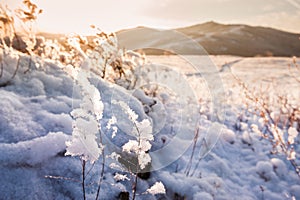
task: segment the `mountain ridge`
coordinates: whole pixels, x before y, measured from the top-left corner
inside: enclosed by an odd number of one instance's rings
[[[197,24],[185,27],[170,29],[172,31],[177,31],[198,42],[209,54],[216,55],[233,55],[249,57],[256,56],[300,56],[300,34],[288,32],[268,27],[256,26],[252,26],[244,24],[222,24],[212,21],[199,24]],[[137,38],[144,37],[151,38],[151,28],[145,27],[136,27],[136,28],[121,30],[116,32],[117,36],[119,36],[120,45],[123,47],[130,46],[130,44],[134,43]],[[167,46],[178,45],[175,40],[173,45],[171,41],[164,41],[156,37],[152,38],[156,43],[160,43],[163,46]],[[158,55],[166,53],[160,50],[146,50],[146,54],[154,54]],[[133,37],[124,38],[124,31],[134,35]],[[138,30],[145,29],[142,36],[138,34]],[[189,54],[193,54],[193,49],[188,49]]]

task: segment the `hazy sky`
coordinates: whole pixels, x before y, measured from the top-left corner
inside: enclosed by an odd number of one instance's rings
[[[147,26],[161,28],[170,28],[191,25],[213,20],[222,23],[243,23],[253,25],[268,26],[278,28],[284,30],[300,33],[300,0],[203,0],[110,0],[34,0],[32,1],[45,11],[39,18],[38,25],[41,30],[55,32],[70,32],[89,33],[89,25],[93,24],[106,31],[114,31],[126,28],[140,26]],[[1,0],[8,4],[15,6],[20,4],[21,0]]]

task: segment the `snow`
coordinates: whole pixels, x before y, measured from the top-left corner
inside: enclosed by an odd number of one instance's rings
[[[160,194],[165,194],[166,190],[165,192],[165,188],[163,184],[161,183],[163,182],[156,182],[155,184],[148,189],[147,189],[146,193],[147,192],[153,195]]]
[[[149,162],[154,170],[148,180],[139,179],[137,199],[173,199],[177,198],[200,199],[300,199],[300,180],[290,163],[284,155],[271,153],[272,145],[268,140],[264,139],[258,129],[262,127],[261,119],[250,113],[240,113],[245,106],[240,97],[241,92],[227,70],[220,73],[227,96],[223,101],[226,112],[224,123],[216,118],[208,86],[201,76],[188,68],[186,60],[176,57],[163,57],[159,56],[148,58],[152,63],[148,67],[154,66],[157,61],[161,69],[155,68],[163,74],[149,73],[149,81],[153,81],[155,77],[163,83],[156,96],[147,94],[139,87],[133,92],[95,77],[89,79],[101,96],[96,95],[93,101],[98,102],[102,99],[103,105],[97,104],[91,109],[96,111],[103,135],[105,153],[107,161],[105,168],[105,177],[101,190],[101,199],[117,199],[120,192],[128,191],[132,195],[131,184],[132,177],[119,171],[124,166],[119,163],[122,149],[126,152],[139,151],[138,160],[143,169]],[[80,178],[81,174],[81,164],[78,157],[65,156],[68,142],[72,140],[73,124],[75,119],[78,128],[84,128],[86,139],[82,144],[82,137],[74,142],[96,149],[92,146],[97,139],[91,132],[97,131],[97,124],[91,123],[86,117],[76,118],[83,99],[79,88],[65,71],[55,64],[46,62],[38,69],[33,63],[28,72],[24,73],[28,68],[28,55],[20,57],[20,68],[11,83],[0,88],[0,199],[81,199],[82,195]],[[295,100],[300,98],[299,85],[288,75],[285,67],[290,62],[290,58],[244,58],[225,56],[214,56],[212,61],[220,70],[224,63],[233,62],[230,69],[248,83],[258,86],[273,83],[270,94],[276,91],[283,92],[289,87],[289,93]],[[94,165],[86,165],[90,170],[88,178],[87,199],[94,199],[95,185],[99,178],[100,161],[93,157]],[[11,77],[17,60],[16,56],[8,56],[4,63],[4,73],[0,83],[3,83]],[[288,140],[299,153],[299,134],[295,126],[288,128]],[[166,66],[174,67],[176,71],[164,80],[164,75],[168,75]],[[199,129],[198,141],[193,151],[195,127]],[[137,121],[138,133],[133,127],[132,121]],[[197,101],[190,100],[186,97],[198,97]],[[139,143],[136,136],[140,134],[143,138]],[[180,91],[194,89],[195,95],[189,91]],[[178,100],[181,94],[187,98]],[[194,104],[199,100],[201,107]],[[182,71],[183,77],[176,76]],[[81,156],[81,152],[72,153]],[[183,87],[176,87],[179,83]],[[300,102],[294,101],[297,106]],[[295,154],[297,161],[299,155]],[[187,167],[191,159],[191,165]],[[194,156],[190,159],[193,152]]]
[[[222,139],[231,144],[233,144],[235,141],[235,134],[232,130],[228,129],[224,129],[221,136],[222,136]]]
[[[27,141],[23,141],[16,143],[7,144],[2,142],[0,147],[2,155],[0,159],[1,163],[6,163],[13,166],[16,165],[25,165],[34,166],[48,160],[56,155],[60,152],[64,151],[66,147],[64,143],[69,137],[69,136],[61,132],[55,132],[57,133],[50,132],[45,136],[37,138]]]

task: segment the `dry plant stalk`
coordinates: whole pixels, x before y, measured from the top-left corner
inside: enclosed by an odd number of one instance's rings
[[[253,91],[240,79],[236,76],[232,74],[239,85],[242,89],[244,95],[249,104],[253,106],[254,110],[253,114],[263,119],[264,125],[268,134],[260,132],[262,137],[270,141],[273,147],[272,153],[276,154],[277,153],[283,153],[289,161],[293,167],[300,179],[300,167],[296,160],[296,152],[294,146],[298,144],[291,143],[289,139],[288,140],[286,134],[280,130],[287,130],[291,127],[296,126],[298,133],[300,128],[300,107],[296,107],[288,102],[290,101],[287,96],[277,95],[273,97],[276,101],[279,106],[280,111],[278,116],[275,116],[272,109],[269,97],[263,94],[267,94],[261,90],[259,94],[257,94]],[[248,108],[250,112],[252,110]],[[279,147],[280,152],[278,150]],[[285,112],[282,111],[285,110]]]

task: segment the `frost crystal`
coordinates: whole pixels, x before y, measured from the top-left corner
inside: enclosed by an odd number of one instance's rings
[[[116,173],[114,177],[115,180],[118,181],[131,180],[125,175],[124,175]]]
[[[151,162],[151,158],[149,154],[145,152],[143,152],[143,151],[139,153],[138,156],[138,162],[141,169],[144,169],[147,165],[147,164]]]
[[[129,153],[133,152],[137,152],[139,148],[139,146],[138,141],[134,140],[129,140],[127,143],[122,146],[122,150],[125,152]]]
[[[67,150],[66,155],[76,156],[80,156],[83,160],[88,161],[92,163],[96,161],[101,153],[101,149],[98,145],[96,141],[96,135],[92,133],[98,132],[97,131],[97,125],[96,125],[92,122],[81,118],[77,118],[73,123],[74,128],[73,130],[72,137],[72,141],[70,141],[66,142]]]
[[[82,89],[83,99],[80,105],[80,108],[74,109],[71,113],[74,119],[73,124],[72,140],[67,142],[66,141],[67,150],[66,155],[76,156],[80,156],[84,160],[93,163],[98,159],[102,151],[103,146],[97,142],[97,135],[100,128],[99,124],[99,120],[102,118],[104,106],[99,92],[95,86],[91,85],[88,79],[89,74],[83,71],[77,76],[79,85]]]
[[[110,118],[109,120],[106,127],[107,129],[111,129],[112,125],[117,123],[117,120],[115,116],[112,116],[111,120]]]
[[[160,194],[165,194],[166,192],[165,188],[162,182],[156,182],[151,188],[147,189],[147,190],[146,192],[153,195]]]
[[[298,135],[298,131],[293,127],[290,127],[288,130],[288,140],[289,144],[294,144],[295,139]]]
[[[94,107],[93,108],[94,113],[96,117],[96,120],[98,120],[102,119],[104,106],[102,101],[101,100],[100,94],[97,88],[94,87],[93,96],[92,100],[91,100]]]
[[[113,125],[117,123],[117,120],[115,116],[112,116],[111,120],[110,118],[109,120],[106,126],[106,127],[108,130],[111,129],[113,130],[112,134],[112,138],[113,138],[115,137],[118,130],[118,127]]]
[[[111,163],[109,166],[110,168],[118,170],[124,170],[122,167],[115,163]]]
[[[78,156],[80,156],[83,160],[92,162],[93,163],[97,160],[101,152],[101,149],[100,149],[95,141],[95,136],[91,135],[87,135],[89,136],[82,137],[78,136],[78,137],[73,136],[73,137],[72,141],[67,141],[66,143],[67,147],[67,151],[65,155]]]
[[[137,155],[138,159],[138,163],[141,169],[144,169],[147,165],[147,164],[151,162],[151,158],[149,154],[145,152],[148,151],[151,147],[151,146],[150,142],[142,140],[139,145],[138,141],[133,140],[129,140],[126,144],[124,144],[122,148],[124,152],[132,153],[131,152],[138,154]]]
[[[136,124],[137,128],[139,133],[136,133],[140,135],[141,139],[148,140],[152,141],[154,139],[153,136],[152,131],[152,127],[150,121],[147,119],[142,120],[144,121],[138,122]]]
[[[115,159],[113,160],[118,160],[120,157],[120,155],[114,152],[110,153],[112,154],[105,156],[108,158]]]
[[[119,129],[115,126],[113,126],[112,130],[113,128],[112,137],[113,139],[115,137],[118,130]]]
[[[295,160],[296,158],[296,153],[294,149],[291,149],[289,153],[289,155],[287,159],[288,160]]]
[[[129,117],[130,120],[135,123],[138,118],[138,116],[125,102],[121,101],[112,101],[112,103],[120,105],[121,107]]]

